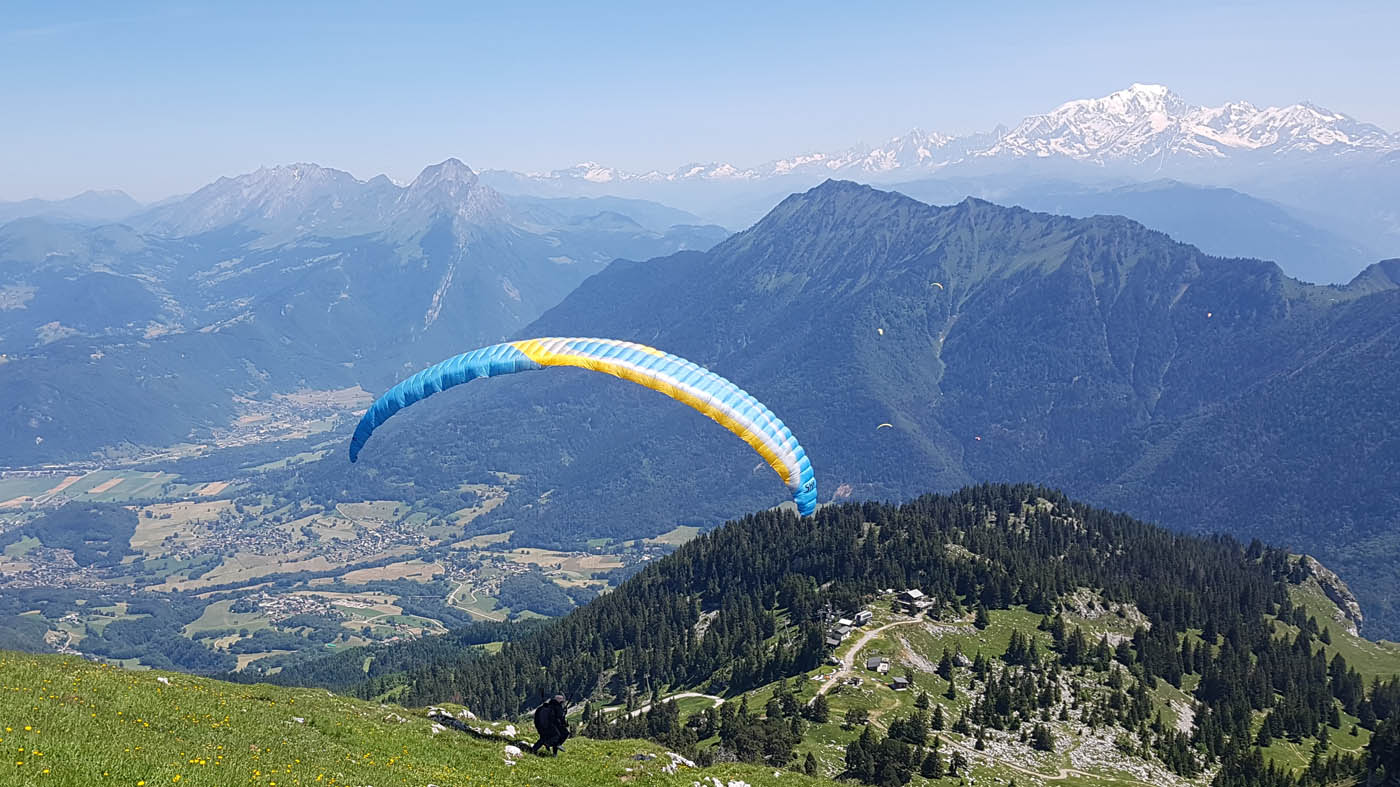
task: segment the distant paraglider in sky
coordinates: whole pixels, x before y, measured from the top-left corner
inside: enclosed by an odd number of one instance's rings
[[[933,283],[929,286],[935,286],[939,288],[941,290],[945,290],[945,288],[943,284],[939,282],[931,282]]]
[[[877,328],[877,334],[883,336],[884,332],[883,328]]]
[[[890,423],[882,423],[877,426],[877,430],[884,428],[891,428],[894,426]]]
[[[359,422],[349,448],[349,460],[354,463],[373,431],[398,411],[443,390],[477,379],[553,367],[571,366],[610,374],[655,390],[692,407],[743,439],[776,471],[791,491],[800,516],[812,515],[816,507],[817,491],[814,473],[803,448],[788,428],[763,404],[725,378],[686,360],[644,345],[612,339],[582,338],[542,338],[491,345],[450,358],[403,380],[375,401]]]

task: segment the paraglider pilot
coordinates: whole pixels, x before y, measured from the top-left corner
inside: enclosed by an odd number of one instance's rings
[[[536,708],[534,715],[534,724],[541,738],[531,748],[533,753],[540,753],[541,748],[548,748],[555,757],[563,748],[563,744],[570,735],[566,717],[565,697],[561,694],[557,694]]]

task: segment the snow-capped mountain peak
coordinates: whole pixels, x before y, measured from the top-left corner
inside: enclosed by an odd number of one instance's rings
[[[576,164],[572,167],[550,173],[550,176],[559,177],[576,177],[594,183],[607,183],[621,179],[627,179],[633,176],[603,166],[594,161],[584,161]]]
[[[1175,160],[1220,160],[1262,152],[1277,156],[1329,153],[1380,152],[1400,147],[1400,141],[1378,128],[1307,103],[1261,109],[1246,101],[1230,102],[1217,107],[1192,106],[1162,85],[1136,84],[1101,98],[1067,102],[1049,113],[1027,118],[993,146],[976,154],[983,157],[1062,157],[1102,165],[1155,163],[1161,165]]]
[[[1108,117],[1135,120],[1158,113],[1166,115],[1179,113],[1186,105],[1182,99],[1163,85],[1134,83],[1127,89],[1116,91],[1100,98],[1082,99],[1066,102],[1042,117],[1062,118],[1071,116],[1082,117]]]
[[[1060,156],[1091,160],[1099,156],[1140,158],[1160,154],[1160,146],[1156,141],[1160,134],[1171,131],[1188,105],[1163,85],[1134,84],[1128,88],[1099,98],[1068,101],[1048,113],[1026,118],[991,147],[975,154],[984,157],[1001,156],[1046,158]]]

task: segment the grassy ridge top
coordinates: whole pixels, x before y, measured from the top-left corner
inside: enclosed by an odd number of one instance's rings
[[[830,784],[791,772],[734,764],[668,774],[661,769],[670,763],[662,748],[646,742],[573,739],[559,759],[521,755],[514,766],[506,763],[503,742],[482,741],[451,730],[434,732],[434,724],[418,712],[335,696],[323,690],[239,685],[177,673],[137,672],[69,657],[43,656],[0,651],[0,776],[0,784],[150,787],[174,785],[258,785],[269,787],[300,785],[585,785],[592,784],[691,785],[702,778],[751,784]],[[646,762],[632,759],[641,752],[659,756]]]

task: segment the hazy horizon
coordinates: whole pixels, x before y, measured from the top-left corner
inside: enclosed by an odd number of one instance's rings
[[[287,10],[267,3],[215,10],[158,3],[122,16],[95,2],[58,10],[22,2],[0,24],[0,62],[14,78],[3,89],[8,105],[25,108],[20,122],[0,133],[0,200],[64,198],[87,190],[120,189],[146,203],[193,190],[219,177],[305,160],[367,178],[381,173],[403,183],[428,164],[456,156],[474,169],[553,170],[589,160],[632,171],[671,170],[690,162],[720,161],[746,167],[793,154],[878,143],[916,127],[953,135],[989,130],[1075,99],[1102,96],[1136,82],[1164,84],[1194,105],[1246,99],[1262,106],[1308,101],[1392,131],[1400,129],[1400,88],[1384,75],[1400,72],[1400,55],[1383,40],[1400,22],[1400,5],[1375,3],[1321,10],[1298,3],[1185,4],[1154,20],[1107,2],[1082,4],[1072,11],[1025,6],[996,19],[964,7],[897,4],[875,10],[836,6],[728,6],[703,13],[623,3],[603,12],[571,6],[468,10],[431,2],[404,9],[314,4]]]

